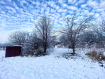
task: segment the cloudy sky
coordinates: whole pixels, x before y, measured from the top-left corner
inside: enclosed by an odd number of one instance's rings
[[[52,20],[54,24],[53,30],[54,29],[59,29],[64,25],[63,20],[64,17],[72,14],[76,11],[78,10],[78,17],[81,18],[83,16],[91,15],[95,13],[98,20],[99,22],[104,16],[105,18],[105,0],[0,0],[0,43],[3,43],[8,42],[8,36],[10,33],[11,32],[15,30],[26,30],[30,32],[31,32],[34,26],[35,21],[39,19],[38,18],[42,15],[46,15],[49,16]]]

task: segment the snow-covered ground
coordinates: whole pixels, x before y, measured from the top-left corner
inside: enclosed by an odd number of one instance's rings
[[[72,57],[68,59],[66,59],[62,57],[56,57],[62,55],[64,53],[68,53],[72,52],[72,50],[64,48],[55,48],[52,50],[48,50],[50,51],[50,55],[39,57],[21,57],[19,56],[15,57],[11,57],[5,58],[5,51],[0,50],[0,79],[105,79],[105,68],[100,66],[98,62],[94,62],[90,59],[85,56],[84,53],[86,53],[86,50],[83,51],[82,49],[77,49],[76,52],[77,53],[83,57]]]

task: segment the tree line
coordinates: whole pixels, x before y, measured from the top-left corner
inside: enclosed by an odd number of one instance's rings
[[[39,45],[37,46],[41,49],[39,50],[43,50],[44,53],[46,53],[47,48],[52,47],[59,43],[59,44],[69,48],[72,48],[73,50],[73,54],[75,54],[75,48],[78,47],[86,45],[86,44],[89,45],[97,44],[98,45],[104,46],[105,34],[104,35],[105,29],[105,22],[104,20],[98,25],[92,23],[92,21],[95,21],[94,15],[88,16],[90,17],[85,17],[82,19],[78,21],[76,21],[77,19],[76,13],[75,13],[69,17],[64,18],[65,26],[65,27],[62,31],[58,31],[62,34],[61,35],[57,35],[59,36],[59,40],[57,42],[56,37],[56,36],[52,36],[53,23],[52,22],[51,18],[49,18],[49,17],[45,15],[40,18],[35,25],[34,31],[31,33],[24,31],[16,31],[10,34],[9,39],[12,44],[18,45],[22,45],[24,53],[29,53],[34,54],[35,50],[35,45]]]

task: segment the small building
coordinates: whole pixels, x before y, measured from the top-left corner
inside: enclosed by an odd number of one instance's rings
[[[19,56],[21,52],[21,46],[7,46],[6,49],[5,57],[10,57]]]

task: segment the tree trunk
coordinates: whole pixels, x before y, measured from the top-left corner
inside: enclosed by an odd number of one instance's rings
[[[44,53],[46,53],[46,45],[44,48]]]
[[[44,43],[44,53],[46,53],[47,45],[48,44]]]
[[[72,49],[73,47],[73,54],[75,54],[75,44],[73,42],[72,46],[73,44]]]
[[[75,54],[75,47],[73,47],[73,54]]]

